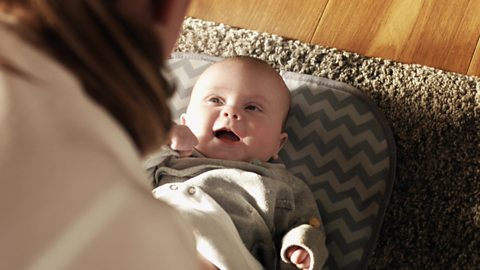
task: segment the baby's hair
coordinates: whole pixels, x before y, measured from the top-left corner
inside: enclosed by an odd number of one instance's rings
[[[243,60],[248,61],[262,65],[267,66],[273,69],[274,69],[269,63],[259,58],[253,57],[254,56],[240,55],[233,55],[235,56],[230,56],[225,58],[224,61],[231,59],[232,60]]]
[[[244,61],[267,69],[272,71],[272,75],[273,74],[279,78],[283,84],[288,94],[287,93],[288,101],[288,110],[286,115],[283,121],[282,129],[284,130],[286,126],[287,119],[290,111],[291,103],[291,94],[283,79],[283,78],[277,70],[271,65],[267,62],[261,59],[255,57],[244,55],[233,55],[235,56],[231,56],[224,58],[226,59],[221,60],[221,62],[232,61]]]

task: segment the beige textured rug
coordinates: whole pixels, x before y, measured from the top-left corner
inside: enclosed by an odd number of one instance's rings
[[[264,59],[280,70],[316,75],[350,84],[367,94],[385,114],[393,131],[397,146],[397,178],[378,241],[369,265],[369,269],[477,269],[480,265],[480,78],[447,72],[419,65],[409,65],[383,59],[367,57],[353,53],[310,45],[298,41],[284,39],[278,36],[187,18],[176,51],[202,53],[218,56],[249,55]]]

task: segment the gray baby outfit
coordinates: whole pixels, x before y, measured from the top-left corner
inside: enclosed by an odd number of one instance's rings
[[[176,152],[165,146],[161,152],[150,158],[145,164],[154,187],[169,184],[170,189],[174,191],[178,189],[176,183],[185,188],[187,196],[209,196],[227,213],[239,234],[241,239],[248,250],[265,269],[289,269],[292,265],[287,264],[285,252],[290,246],[300,246],[304,248],[310,253],[311,263],[310,269],[321,269],[325,263],[328,253],[325,243],[325,234],[316,203],[311,190],[303,181],[287,171],[283,164],[279,164],[267,162],[249,162],[222,160],[206,158],[195,152],[192,157],[180,158]],[[167,195],[175,199],[176,195]]]

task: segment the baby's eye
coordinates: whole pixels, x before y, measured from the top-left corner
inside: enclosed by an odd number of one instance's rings
[[[218,104],[222,103],[221,102],[221,100],[219,98],[215,97],[212,97],[208,99],[208,102]]]
[[[247,110],[254,111],[260,111],[258,112],[262,111],[261,108],[257,107],[259,106],[253,105],[248,105],[244,108]]]

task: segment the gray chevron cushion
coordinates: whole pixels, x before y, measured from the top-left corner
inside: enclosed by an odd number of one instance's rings
[[[288,72],[281,73],[292,94],[292,105],[286,128],[289,135],[289,142],[280,153],[280,157],[289,170],[309,184],[316,198],[319,210],[322,216],[327,236],[327,245],[330,255],[324,269],[365,269],[378,236],[387,204],[392,190],[395,175],[395,147],[391,131],[383,115],[367,96],[357,89],[345,84],[323,78]],[[197,78],[206,67],[221,58],[197,54],[175,53],[169,61],[172,72],[168,75],[177,80],[178,90],[171,101],[172,112],[176,120],[186,110],[191,90]]]

